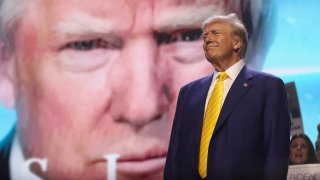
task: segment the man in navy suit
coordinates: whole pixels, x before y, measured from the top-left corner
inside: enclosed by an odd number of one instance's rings
[[[247,45],[247,33],[245,27],[234,13],[227,16],[214,16],[207,19],[203,24],[203,48],[207,59],[214,67],[214,74],[192,82],[181,88],[178,99],[164,173],[164,179],[172,180],[177,179],[247,179],[286,179],[288,167],[290,128],[290,119],[285,88],[282,80],[274,76],[248,69],[244,62],[244,58]],[[222,72],[227,74],[227,79],[223,81],[222,107],[212,134],[207,150],[208,154],[205,175],[200,177],[199,172],[200,146],[203,126],[209,99],[219,76]]]

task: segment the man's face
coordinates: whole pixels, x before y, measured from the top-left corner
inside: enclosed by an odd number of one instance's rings
[[[290,148],[290,158],[294,165],[295,164],[303,164],[307,161],[308,155],[308,151],[309,151],[307,143],[304,139],[299,137],[292,141]]]
[[[96,0],[60,0],[31,2],[17,30],[15,38],[15,51],[11,59],[14,63],[15,81],[15,104],[18,114],[17,126],[22,147],[26,158],[36,157],[48,159],[48,171],[43,174],[48,179],[104,179],[106,175],[106,162],[102,156],[109,154],[120,154],[117,172],[119,179],[150,178],[160,179],[164,165],[176,102],[180,87],[190,81],[210,73],[212,68],[205,60],[202,50],[199,30],[202,21],[213,13],[223,13],[223,7],[219,7],[214,0],[190,2],[168,0],[156,1],[149,1],[116,0],[112,1]],[[216,40],[216,45],[220,45],[227,37]],[[198,19],[194,18],[193,14],[198,14]]]
[[[205,54],[205,55],[209,62],[213,63],[214,64],[223,59],[230,59],[230,57],[232,57],[234,50],[234,40],[230,25],[226,23],[220,22],[222,23],[219,22],[215,23],[211,23],[207,25],[204,29],[203,36],[203,47]]]

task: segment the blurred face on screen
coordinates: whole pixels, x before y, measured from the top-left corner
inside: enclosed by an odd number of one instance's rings
[[[161,179],[179,88],[186,83],[208,74],[212,71],[211,65],[207,63],[203,54],[200,26],[203,20],[214,13],[224,13],[224,4],[217,0],[187,1],[163,0],[159,1],[143,0],[136,1],[130,0],[47,0],[31,2],[25,11],[14,37],[14,52],[9,62],[13,62],[15,93],[15,104],[18,114],[17,127],[22,148],[26,157],[48,158],[48,170],[42,175],[46,178],[55,179],[104,179],[106,175],[106,162],[102,156],[109,154],[119,154],[117,174],[119,179]]]
[[[294,139],[291,144],[290,149],[290,158],[294,165],[295,164],[303,164],[307,161],[308,155],[308,151],[309,151],[307,143],[303,138],[297,137],[299,138]]]

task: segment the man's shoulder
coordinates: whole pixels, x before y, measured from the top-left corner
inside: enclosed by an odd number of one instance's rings
[[[266,72],[258,71],[247,68],[247,71],[251,73],[256,80],[258,80],[258,82],[265,83],[278,83],[283,84],[283,80],[277,76],[274,75]]]
[[[248,71],[252,76],[252,81],[251,81],[254,85],[254,86],[259,88],[260,90],[261,88],[261,92],[269,92],[273,89],[277,89],[277,90],[281,91],[285,89],[285,87],[284,83],[282,79],[272,74],[265,72],[258,71],[250,69],[247,69],[247,73]]]
[[[213,76],[212,74],[201,78],[200,78],[188,83],[181,88],[183,90],[189,89],[191,88],[204,86],[210,84],[212,80]]]

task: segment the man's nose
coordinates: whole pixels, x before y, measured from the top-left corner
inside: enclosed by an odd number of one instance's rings
[[[139,129],[152,122],[161,119],[163,115],[163,99],[164,95],[160,92],[161,86],[161,82],[157,72],[159,71],[156,65],[156,49],[157,47],[153,38],[136,38],[128,42],[124,48],[120,59],[122,66],[121,64],[122,73],[118,75],[119,80],[121,80],[123,84],[116,89],[118,94],[117,99],[115,99],[114,103],[118,109],[116,110],[117,114],[116,120],[119,122],[127,123],[135,128]]]
[[[207,44],[211,43],[212,42],[212,38],[210,36],[206,36],[208,37],[204,38],[204,42]]]

